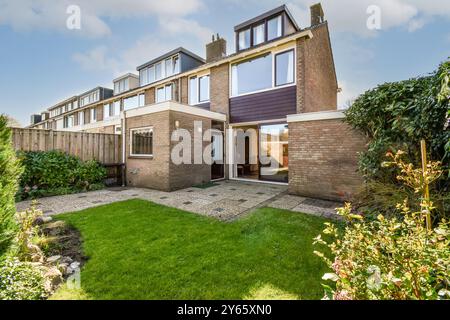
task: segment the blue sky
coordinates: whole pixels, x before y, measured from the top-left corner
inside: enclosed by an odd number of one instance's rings
[[[134,67],[181,45],[204,57],[204,46],[215,32],[228,39],[228,53],[233,52],[233,26],[281,4],[287,4],[300,26],[305,27],[310,25],[309,6],[318,0],[246,0],[167,0],[163,1],[141,0],[0,0],[0,112],[11,115],[24,125],[28,125],[30,113],[37,113],[62,100],[100,85],[112,88],[112,79],[126,72],[136,72]],[[343,91],[338,99],[342,105],[367,89],[384,82],[405,79],[430,72],[442,61],[450,56],[450,1],[428,0],[323,0],[322,4],[329,24],[339,84]],[[81,10],[81,30],[70,30],[66,28],[67,8],[71,5],[78,5]],[[380,7],[381,30],[369,30],[365,24],[370,15],[365,11],[371,4]]]

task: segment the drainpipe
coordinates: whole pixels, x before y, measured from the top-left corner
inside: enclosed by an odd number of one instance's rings
[[[125,187],[126,185],[125,179],[126,177],[125,173],[126,167],[126,112],[124,109],[123,113],[122,122],[122,187]]]

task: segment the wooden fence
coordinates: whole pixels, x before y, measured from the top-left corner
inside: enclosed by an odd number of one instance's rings
[[[42,151],[59,150],[78,157],[83,160],[96,160],[104,164],[114,164],[122,162],[122,144],[120,135],[99,133],[72,132],[35,129],[12,128],[12,142],[15,150],[28,151]]]

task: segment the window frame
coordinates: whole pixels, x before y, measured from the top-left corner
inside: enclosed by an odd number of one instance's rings
[[[291,49],[282,51],[274,53],[274,71],[273,69],[274,75],[274,88],[278,88],[294,84],[296,83],[296,57],[294,48]],[[278,85],[277,82],[277,57],[288,52],[292,52],[293,66],[293,78],[292,82],[290,82]]]
[[[146,126],[148,127],[144,127],[134,128],[130,129],[130,156],[133,157],[153,158],[154,153],[153,146],[154,148],[153,144],[154,136],[153,137],[154,131],[153,126]],[[150,154],[134,154],[133,151],[133,132],[136,131],[140,131],[143,130],[150,130],[150,131],[152,134],[152,153]]]
[[[193,75],[188,78],[188,104],[191,106],[195,106],[207,103],[209,103],[211,98],[211,78],[210,73],[203,73],[201,74]],[[200,100],[200,94],[201,90],[200,83],[200,79],[204,78],[205,77],[209,77],[208,96],[209,98],[206,100]],[[195,95],[194,100],[193,98],[191,102],[191,93],[192,85],[191,80],[194,80],[196,88],[195,89]]]
[[[243,96],[275,90],[287,87],[294,86],[297,84],[297,66],[296,62],[297,56],[297,49],[295,45],[293,45],[288,47],[280,49],[275,48],[261,53],[256,54],[250,57],[246,57],[230,63],[229,66],[229,98],[234,98]],[[270,88],[258,90],[246,93],[239,94],[233,95],[233,74],[232,69],[234,65],[242,63],[249,60],[264,56],[264,55],[268,54],[272,54],[272,85]],[[275,59],[276,55],[284,53],[289,51],[293,51],[294,57],[294,66],[293,70],[294,74],[294,82],[278,86],[276,86],[276,66]]]
[[[205,74],[207,75],[198,76],[197,79],[198,85],[197,83],[197,87],[198,93],[197,91],[198,98],[197,96],[198,104],[202,104],[207,103],[210,101],[210,74]],[[201,100],[201,81],[199,81],[203,78],[208,78],[208,99],[205,100]]]
[[[161,86],[156,87],[155,92],[155,103],[161,103],[171,101],[173,100],[173,85],[171,82],[170,84],[166,84]],[[158,101],[158,92],[159,90],[163,90],[164,92],[164,100],[162,101]],[[171,87],[171,95],[170,99],[167,99],[166,90],[167,87]]]

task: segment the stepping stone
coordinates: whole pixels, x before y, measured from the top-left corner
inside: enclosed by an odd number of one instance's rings
[[[314,199],[307,199],[300,203],[302,204],[322,208],[333,209],[336,207],[337,203],[330,201]]]
[[[182,203],[185,205],[189,205],[193,203],[189,201]]]
[[[45,213],[43,214],[53,213],[53,210],[46,210],[42,212]]]
[[[165,196],[159,198],[163,200],[169,198]]]
[[[219,195],[216,194],[211,194],[208,196],[215,197]]]
[[[238,202],[243,203],[247,201],[247,199],[239,199]]]
[[[234,188],[230,188],[231,191],[236,191],[236,189]]]
[[[135,197],[139,196],[139,194],[134,194],[131,196]]]
[[[77,197],[81,199],[82,198],[86,198],[88,196],[79,196]]]
[[[102,201],[98,200],[92,201],[93,205],[94,204],[102,203]]]
[[[259,192],[255,194],[259,195],[264,195],[266,193],[261,192]]]
[[[221,212],[225,211],[224,210],[224,208],[216,208],[212,211]]]

